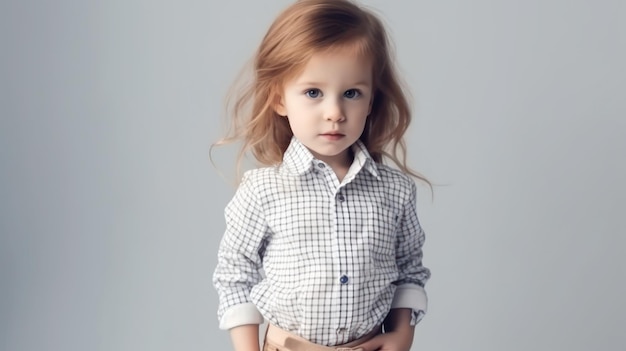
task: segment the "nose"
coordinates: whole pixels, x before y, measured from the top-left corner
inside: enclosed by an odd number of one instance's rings
[[[345,116],[342,105],[339,101],[329,101],[325,109],[324,115],[324,119],[328,121],[336,123],[337,122],[341,122],[345,120]]]

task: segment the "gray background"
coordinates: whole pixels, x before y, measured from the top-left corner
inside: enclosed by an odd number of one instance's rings
[[[290,1],[139,1],[8,1],[0,3],[0,234],[0,350],[223,350],[231,347],[227,333],[218,330],[215,314],[217,299],[210,282],[218,242],[224,228],[222,209],[235,191],[208,162],[208,145],[219,136],[224,94],[241,67],[247,61],[273,17]],[[625,344],[626,302],[624,247],[626,243],[625,213],[626,87],[626,6],[624,1],[539,0],[513,1],[370,1],[365,2],[380,10],[397,44],[400,67],[415,95],[416,119],[409,134],[410,162],[438,185],[432,202],[426,186],[420,189],[419,215],[427,233],[425,264],[432,269],[429,315],[417,328],[414,350],[622,350]],[[234,149],[217,152],[219,167],[228,172]]]

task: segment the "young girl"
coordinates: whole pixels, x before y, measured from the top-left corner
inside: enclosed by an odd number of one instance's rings
[[[236,104],[233,133],[225,141],[242,140],[242,154],[249,152],[265,167],[246,172],[234,197],[225,209],[226,231],[220,245],[213,281],[220,298],[218,313],[220,328],[229,330],[236,351],[259,350],[258,326],[267,319],[268,325],[263,350],[410,350],[415,325],[426,312],[427,302],[424,286],[431,273],[422,264],[423,233],[416,215],[416,187],[410,175],[428,182],[406,166],[403,136],[410,122],[410,110],[390,57],[388,40],[382,22],[370,12],[347,0],[301,0],[288,7],[274,22],[265,36],[255,57],[253,82]],[[393,161],[399,169],[383,164],[383,157]],[[241,114],[242,107],[249,103],[252,112]]]

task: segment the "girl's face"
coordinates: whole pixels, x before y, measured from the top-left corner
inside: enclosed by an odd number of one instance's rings
[[[300,74],[285,84],[281,101],[276,108],[277,113],[288,118],[291,129],[295,137],[309,149],[316,158],[325,162],[332,166],[348,167],[351,163],[349,148],[361,135],[371,108],[373,84],[372,79],[373,68],[371,62],[355,54],[347,48],[313,55]]]

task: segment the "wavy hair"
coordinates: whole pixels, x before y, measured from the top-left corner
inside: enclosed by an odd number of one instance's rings
[[[237,159],[238,171],[244,155],[251,153],[260,165],[274,165],[280,163],[293,135],[287,119],[280,116],[273,109],[280,100],[283,86],[292,77],[301,72],[312,55],[316,53],[349,47],[373,61],[373,101],[371,111],[360,139],[366,146],[373,159],[382,164],[384,157],[394,162],[400,170],[421,180],[432,186],[426,178],[409,168],[406,162],[406,146],[404,137],[411,120],[411,111],[407,98],[408,94],[399,79],[391,53],[391,43],[381,20],[370,11],[349,0],[299,0],[284,10],[275,20],[264,37],[254,57],[252,78],[236,96],[231,93],[227,107],[231,122],[230,129],[224,138],[215,143],[212,147],[238,141],[242,143]]]

